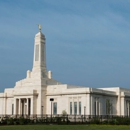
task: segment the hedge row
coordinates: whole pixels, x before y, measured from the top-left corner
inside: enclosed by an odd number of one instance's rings
[[[32,119],[20,117],[21,118],[6,118],[1,120],[0,123],[2,125],[19,125],[34,124],[45,124],[49,123],[64,124],[102,124],[117,125],[130,125],[130,118],[126,117],[117,117],[109,119],[94,118],[88,119],[90,120],[85,119],[81,121],[77,121],[77,122],[68,120],[68,118],[62,117],[55,117],[51,118],[49,117],[45,119],[43,118],[37,119],[39,118],[33,119]]]

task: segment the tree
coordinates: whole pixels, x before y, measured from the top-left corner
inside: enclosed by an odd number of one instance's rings
[[[62,113],[63,116],[67,115],[67,114],[66,110],[63,110]]]

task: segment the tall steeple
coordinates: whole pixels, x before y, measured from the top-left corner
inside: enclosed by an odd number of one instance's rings
[[[38,25],[39,29],[39,31],[35,36],[34,51],[34,57],[33,66],[32,73],[33,71],[33,76],[37,77],[46,78],[47,78],[46,62],[46,47],[45,42],[46,38],[45,40],[45,36],[46,35],[42,34],[42,26],[40,25]]]

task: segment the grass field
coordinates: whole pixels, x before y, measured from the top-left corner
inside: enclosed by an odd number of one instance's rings
[[[130,130],[130,126],[120,125],[119,126],[113,125],[26,125],[20,126],[22,125],[15,125],[17,126],[11,125],[13,126],[0,126],[0,130],[121,130],[125,129],[126,130]]]

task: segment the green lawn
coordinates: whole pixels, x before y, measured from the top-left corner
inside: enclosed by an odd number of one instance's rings
[[[0,130],[125,130],[123,129],[128,130],[130,130],[130,126],[120,125],[119,126],[113,125],[26,125],[20,126],[22,125],[15,125],[17,126],[11,125],[13,126],[0,126]]]

